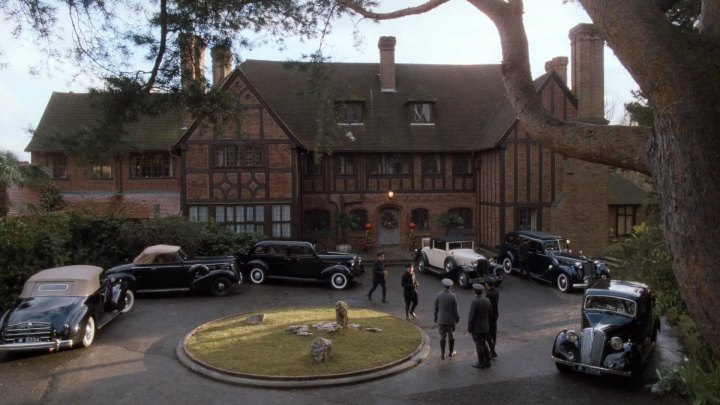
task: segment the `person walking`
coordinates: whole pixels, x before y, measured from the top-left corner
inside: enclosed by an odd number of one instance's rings
[[[412,319],[416,319],[415,309],[418,304],[418,296],[417,289],[419,285],[417,282],[413,264],[411,263],[406,266],[406,271],[401,278],[401,286],[402,284],[405,303],[405,311],[407,321],[412,317]]]
[[[376,256],[376,260],[373,266],[373,284],[367,295],[368,300],[372,301],[372,295],[378,286],[381,286],[382,292],[382,303],[388,303],[386,296],[386,278],[388,273],[384,267],[384,259],[385,257],[383,252],[378,252]]]
[[[480,369],[491,367],[488,343],[489,321],[492,310],[492,305],[490,301],[481,295],[484,289],[483,284],[475,283],[472,286],[475,297],[470,306],[467,330],[471,334],[476,347],[477,359],[477,363],[472,364],[472,367]]]
[[[449,290],[453,284],[452,280],[446,278],[442,280],[443,289],[436,294],[434,309],[434,322],[438,324],[439,328],[441,353],[441,359],[445,359],[446,340],[449,344],[449,357],[453,357],[457,354],[454,350],[454,333],[456,324],[459,322],[460,318],[455,294]]]
[[[497,321],[499,317],[498,302],[499,304],[499,292],[496,287],[497,280],[494,276],[489,276],[484,279],[487,288],[486,297],[490,302],[492,311],[489,320],[488,342],[490,353],[490,358],[496,358],[497,354],[495,350],[497,341]]]

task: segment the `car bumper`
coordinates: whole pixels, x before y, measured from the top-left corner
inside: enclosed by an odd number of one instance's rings
[[[571,367],[573,371],[596,375],[614,375],[626,377],[630,377],[632,372],[627,371],[611,369],[604,367],[593,366],[565,360],[554,356],[551,356],[554,361],[559,364],[565,365]]]
[[[57,339],[52,341],[44,342],[16,343],[0,344],[0,352],[20,351],[43,350],[48,350],[52,351],[57,350],[64,348],[70,348],[73,344],[72,340],[61,340]]]

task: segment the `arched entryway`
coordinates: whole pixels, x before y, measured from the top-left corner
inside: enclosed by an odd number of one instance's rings
[[[379,232],[379,245],[384,246],[395,245],[399,245],[400,241],[400,229],[399,225],[400,211],[396,208],[391,207],[381,208],[379,215],[378,234]]]

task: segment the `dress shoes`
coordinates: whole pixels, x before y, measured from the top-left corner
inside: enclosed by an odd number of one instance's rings
[[[471,365],[473,368],[482,369],[486,368],[486,366],[485,365],[478,362]]]

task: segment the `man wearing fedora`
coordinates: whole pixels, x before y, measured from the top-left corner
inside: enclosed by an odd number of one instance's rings
[[[441,359],[445,358],[446,339],[449,344],[449,357],[453,357],[457,354],[454,350],[454,336],[455,326],[460,319],[455,293],[449,291],[453,284],[452,280],[446,278],[442,280],[443,288],[436,296],[434,310],[434,322],[438,324],[439,328],[441,352]]]
[[[489,321],[492,310],[492,306],[489,300],[481,295],[485,288],[479,282],[472,285],[475,298],[471,304],[468,319],[468,325],[467,330],[471,334],[476,347],[477,359],[477,363],[472,364],[472,367],[480,369],[491,367],[488,343]]]
[[[497,354],[495,350],[497,341],[497,321],[499,317],[499,311],[498,307],[499,299],[499,292],[496,287],[497,279],[492,276],[488,276],[484,280],[487,290],[485,294],[486,298],[491,302],[491,313],[489,321],[488,343],[490,351],[490,358],[496,358]]]

